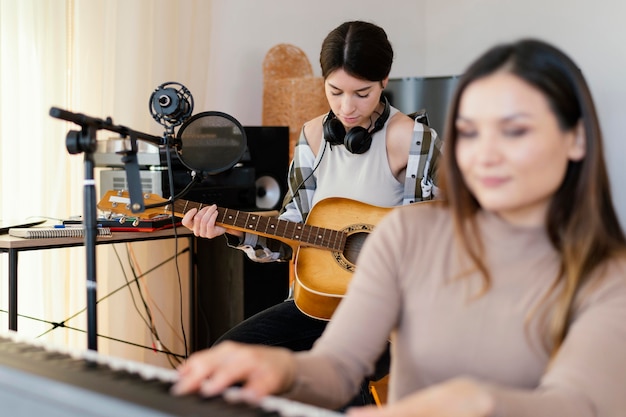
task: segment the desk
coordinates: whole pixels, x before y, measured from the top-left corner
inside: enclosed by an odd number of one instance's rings
[[[15,237],[8,235],[0,235],[0,253],[8,253],[9,259],[9,274],[8,279],[9,301],[8,305],[10,330],[17,330],[18,306],[18,253],[22,251],[52,249],[70,247],[84,246],[84,237],[70,238],[50,238],[28,239]],[[175,237],[173,228],[152,232],[113,232],[111,237],[97,237],[96,244],[111,244],[115,243],[170,239]],[[192,292],[195,285],[195,262],[194,235],[189,229],[182,227],[176,227],[176,233],[177,237],[185,237],[189,239],[190,259],[189,267],[191,283],[190,288]]]

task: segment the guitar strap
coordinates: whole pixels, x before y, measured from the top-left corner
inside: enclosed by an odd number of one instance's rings
[[[437,168],[439,158],[443,149],[443,142],[434,130],[427,126],[415,120],[413,134],[413,138],[409,154],[406,172],[403,203],[404,205],[432,199],[437,195],[437,188],[434,182],[434,174]]]

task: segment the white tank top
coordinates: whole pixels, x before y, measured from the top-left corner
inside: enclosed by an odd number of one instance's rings
[[[316,158],[315,165],[319,164],[314,174],[317,181],[317,185],[312,204],[313,206],[323,199],[331,197],[341,197],[356,200],[372,205],[383,207],[402,205],[404,185],[394,177],[389,166],[386,144],[386,130],[389,123],[385,123],[384,127],[373,135],[370,149],[362,154],[353,154],[342,145],[332,146],[322,138],[322,146]],[[391,107],[388,121],[398,110]]]

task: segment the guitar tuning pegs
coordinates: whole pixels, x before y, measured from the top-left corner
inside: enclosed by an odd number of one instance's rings
[[[132,224],[135,227],[139,225],[139,219],[137,218],[135,218]]]
[[[124,224],[126,220],[126,217],[125,216],[121,216],[118,221],[120,224]]]

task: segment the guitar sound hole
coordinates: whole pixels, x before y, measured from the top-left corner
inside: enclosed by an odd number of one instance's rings
[[[356,264],[357,259],[365,241],[369,234],[368,232],[358,232],[352,234],[347,237],[346,242],[343,253],[343,255],[351,264]]]

